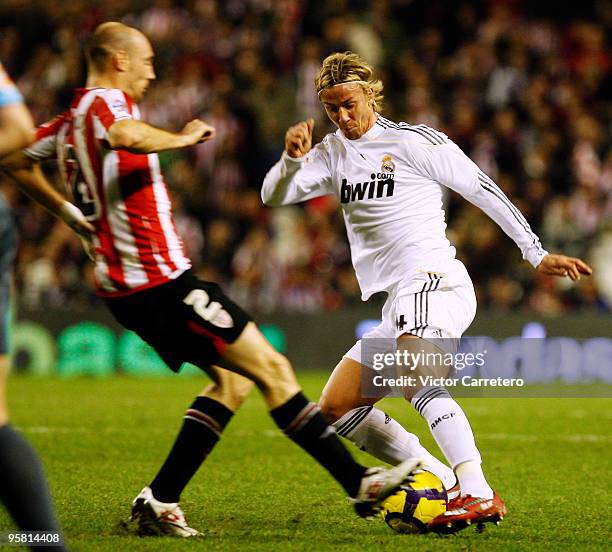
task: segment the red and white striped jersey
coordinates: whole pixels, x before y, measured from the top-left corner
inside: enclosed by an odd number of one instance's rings
[[[117,89],[92,88],[76,90],[70,109],[37,129],[36,141],[25,152],[36,161],[56,157],[64,181],[73,201],[96,228],[96,281],[99,294],[105,296],[121,296],[159,285],[177,277],[191,266],[173,221],[171,204],[157,154],[138,154],[123,150],[112,150],[107,143],[108,130],[115,122],[126,119],[140,119],[139,109],[127,94]]]

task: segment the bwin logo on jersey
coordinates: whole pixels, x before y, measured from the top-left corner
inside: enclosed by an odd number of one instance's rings
[[[394,190],[394,182],[393,175],[382,173],[375,174],[371,173],[371,179],[373,180],[360,183],[349,184],[346,178],[342,179],[340,194],[340,200],[342,204],[368,199],[376,198],[389,197],[393,196]]]

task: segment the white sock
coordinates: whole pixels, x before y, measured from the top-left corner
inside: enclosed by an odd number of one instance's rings
[[[454,472],[447,466],[436,458],[421,445],[417,436],[406,431],[403,426],[380,410],[369,405],[351,410],[333,424],[338,434],[350,440],[361,449],[369,453],[379,459],[392,465],[396,465],[409,458],[420,458],[423,462],[423,469],[432,473],[439,478],[447,489],[453,488],[457,481]]]
[[[495,494],[486,481],[480,463],[473,461],[468,461],[456,466],[455,471],[460,482],[461,492],[462,495],[470,495],[474,497],[490,499]]]
[[[481,456],[476,446],[472,430],[468,420],[460,406],[450,396],[446,389],[439,387],[428,387],[421,390],[412,398],[411,402],[415,408],[426,420],[437,444],[451,466],[456,472],[461,489],[461,494],[482,498],[493,498],[493,493],[484,476],[481,466]]]

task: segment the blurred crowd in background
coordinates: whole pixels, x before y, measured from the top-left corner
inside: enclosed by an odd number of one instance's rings
[[[0,59],[21,89],[38,124],[67,107],[73,88],[84,85],[83,42],[96,25],[105,20],[119,20],[145,31],[155,45],[157,78],[142,104],[143,119],[157,126],[177,130],[196,116],[217,127],[217,138],[191,150],[162,154],[162,163],[173,198],[177,225],[199,274],[220,283],[237,302],[256,311],[315,311],[336,309],[360,302],[338,203],[333,197],[320,198],[299,206],[273,210],[262,206],[259,191],[264,174],[283,152],[285,128],[305,118],[314,116],[317,141],[333,129],[319,104],[312,83],[322,58],[333,51],[353,50],[373,64],[385,85],[385,116],[393,120],[427,124],[446,133],[500,186],[524,214],[548,250],[581,257],[594,266],[596,275],[577,284],[538,275],[521,257],[518,248],[487,216],[458,195],[448,195],[448,236],[475,282],[480,308],[504,311],[522,309],[553,316],[582,309],[612,309],[612,179],[610,55],[606,29],[612,25],[611,2],[571,2],[552,9],[549,2],[509,1],[381,0],[165,0],[45,1],[3,0],[0,4]],[[92,292],[92,268],[76,240],[41,209],[4,184],[2,189],[13,200],[21,237],[16,277],[22,305],[29,308],[63,307],[87,309],[96,302]],[[51,166],[47,174],[58,180]]]

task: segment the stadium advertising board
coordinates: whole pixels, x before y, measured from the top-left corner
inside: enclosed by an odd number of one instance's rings
[[[546,336],[545,325],[538,323],[526,323],[518,336],[512,326],[504,328],[497,324],[497,336],[475,336],[464,338],[453,353],[453,381],[445,381],[445,385],[454,387],[456,392],[474,393],[476,388],[486,394],[498,393],[503,388],[511,387],[522,393],[524,384],[561,382],[566,383],[612,383],[612,338],[607,336],[589,337]],[[41,375],[82,376],[108,376],[119,373],[134,376],[171,375],[157,354],[134,333],[120,329],[103,315],[93,320],[71,319],[47,314],[20,319],[15,323],[12,337],[16,371]],[[306,328],[318,328],[323,317],[312,316],[310,323],[287,324],[283,318],[269,317],[262,326],[266,336],[278,350],[287,353],[299,368],[326,368],[312,352],[307,343],[323,343],[322,339],[304,334]],[[376,364],[371,381],[375,388],[385,377],[387,384],[398,367],[398,357],[392,355],[395,343],[364,339],[365,349],[370,349],[370,364]],[[360,338],[376,320],[361,320],[355,325],[349,316],[341,327],[344,332]],[[187,365],[180,373],[188,375],[199,375],[199,369]],[[506,386],[505,380],[514,382]]]

